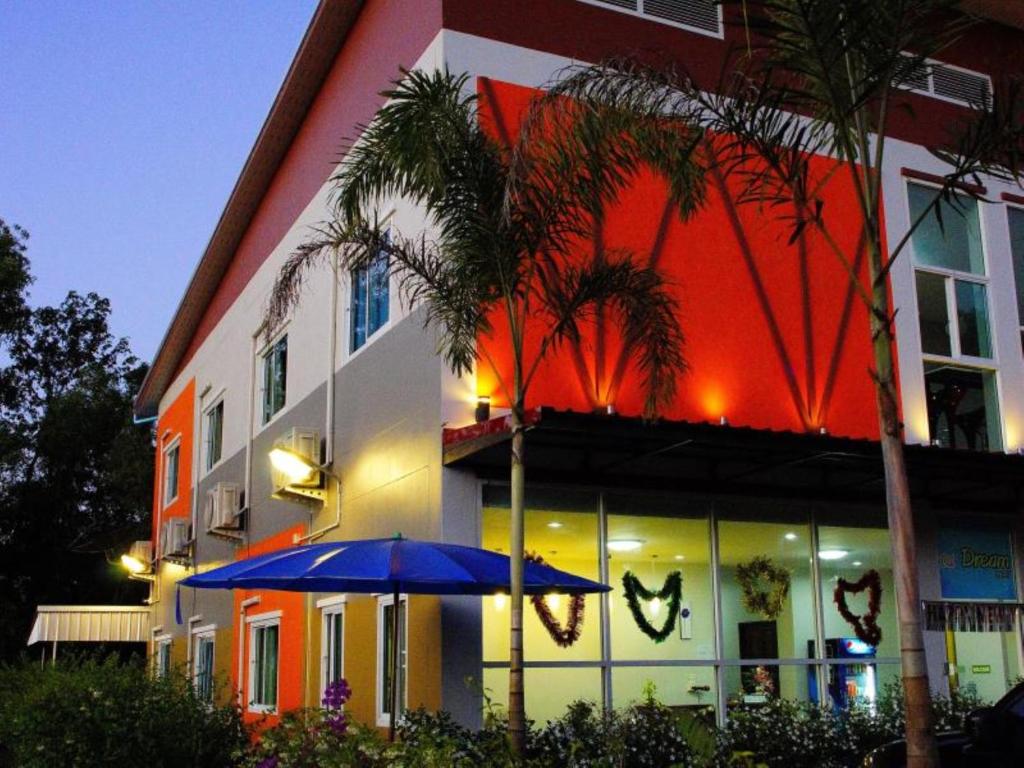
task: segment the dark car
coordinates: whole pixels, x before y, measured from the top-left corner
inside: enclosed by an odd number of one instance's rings
[[[974,711],[969,717],[966,732],[942,733],[937,736],[941,768],[1019,768],[1024,765],[1024,683],[1019,683],[992,706]],[[868,754],[863,761],[864,768],[906,768],[906,745],[902,739],[879,747]]]

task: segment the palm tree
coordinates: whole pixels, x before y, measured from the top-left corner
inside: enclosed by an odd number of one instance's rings
[[[893,359],[894,329],[886,276],[898,256],[905,250],[914,231],[932,210],[941,223],[942,206],[957,206],[962,194],[978,196],[976,181],[983,174],[1005,180],[1019,178],[1024,129],[1017,86],[1011,84],[993,101],[978,104],[972,120],[956,128],[946,145],[932,149],[949,167],[929,206],[913,221],[909,233],[886,248],[883,237],[882,174],[891,119],[903,107],[900,89],[913,86],[928,69],[928,62],[959,36],[970,22],[955,0],[762,0],[758,3],[725,0],[738,7],[746,28],[747,47],[735,54],[723,82],[708,92],[682,72],[621,61],[570,69],[549,92],[551,102],[573,99],[581,122],[600,122],[610,110],[620,118],[631,111],[646,126],[654,113],[705,129],[709,137],[702,150],[711,173],[738,178],[746,190],[738,201],[759,205],[792,223],[794,240],[810,227],[845,268],[854,291],[868,309],[889,525],[891,531],[896,595],[901,629],[901,659],[907,722],[908,764],[915,767],[936,765],[935,741],[931,733],[930,696],[920,617],[914,530]],[[867,254],[868,280],[856,269],[856,253],[847,252],[833,235],[831,223],[856,215]],[[847,174],[856,192],[857,210],[836,212],[827,206],[827,184],[834,174]],[[828,155],[835,159],[830,173],[814,173],[810,157]]]
[[[595,215],[625,186],[641,163],[673,157],[674,193],[681,215],[687,215],[700,200],[700,175],[679,173],[697,138],[683,127],[673,133],[657,132],[658,143],[646,140],[651,127],[634,120],[609,163],[603,152],[586,158],[576,153],[581,143],[557,139],[572,132],[564,109],[550,110],[548,136],[535,132],[529,147],[522,140],[498,141],[480,121],[478,97],[467,89],[468,77],[412,70],[383,95],[389,100],[350,148],[333,180],[332,215],[287,261],[277,279],[268,311],[268,327],[278,325],[298,300],[304,275],[318,262],[335,257],[344,271],[365,268],[383,256],[409,304],[423,307],[425,327],[435,330],[439,355],[456,375],[467,374],[481,361],[495,370],[509,415],[511,434],[511,593],[509,727],[513,748],[521,750],[525,736],[523,673],[523,584],[526,412],[529,390],[542,361],[563,343],[577,341],[589,321],[602,311],[618,321],[646,390],[646,416],[652,416],[674,396],[678,378],[685,367],[676,305],[656,271],[635,264],[629,253],[611,253],[590,262],[579,257],[579,244],[591,234]],[[430,231],[410,234],[384,230],[374,206],[388,198],[401,198],[424,207]],[[499,325],[509,339],[501,357],[512,361],[503,371],[482,341]]]

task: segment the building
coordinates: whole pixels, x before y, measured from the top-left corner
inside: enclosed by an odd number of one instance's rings
[[[216,675],[226,679],[252,721],[317,701],[326,682],[343,675],[355,691],[348,709],[364,722],[386,723],[385,666],[394,607],[387,596],[201,592],[174,587],[185,574],[299,542],[403,535],[496,548],[506,547],[508,434],[492,370],[459,380],[445,369],[420,318],[378,274],[314,276],[296,313],[278,335],[267,339],[262,326],[267,293],[284,259],[326,214],[330,175],[342,141],[371,119],[400,66],[469,72],[500,129],[514,130],[519,109],[566,64],[630,52],[676,60],[713,82],[729,45],[740,40],[710,0],[414,0],[323,0],[160,348],[136,405],[139,418],[155,417],[158,458],[154,488],[151,644],[156,667],[186,663],[204,690]],[[711,706],[723,718],[731,701],[772,691],[793,698],[862,697],[898,676],[898,641],[865,316],[837,262],[809,234],[790,245],[781,227],[736,204],[734,184],[715,181],[705,210],[684,225],[670,215],[658,183],[644,179],[605,217],[602,242],[649,254],[678,286],[691,369],[665,419],[653,426],[638,419],[640,397],[628,354],[605,332],[547,364],[531,399],[536,415],[528,440],[527,546],[560,567],[616,586],[608,600],[588,599],[583,635],[570,649],[556,646],[527,605],[527,710],[541,721],[580,697],[618,706],[640,696],[648,680],[671,706]],[[990,205],[973,203],[943,231],[927,223],[890,275],[897,316],[901,396],[917,520],[921,594],[928,603],[927,649],[933,686],[971,685],[991,699],[1022,673],[1020,519],[1024,437],[1024,196],[996,180],[984,180]],[[449,709],[463,722],[478,723],[484,696],[502,702],[507,684],[507,610],[504,599],[412,597],[402,603],[405,704]],[[884,182],[888,239],[900,238],[942,166],[925,148],[968,107],[964,95],[1024,59],[1022,16],[994,1],[976,4],[991,19],[971,31],[908,99],[915,111],[895,121]],[[856,580],[870,568],[881,574],[880,642],[869,665],[839,657],[859,649],[832,600],[836,577]],[[654,590],[675,570],[683,575],[683,618],[667,641],[655,644],[634,623],[620,585],[627,569]],[[789,594],[771,618],[746,610],[738,574],[760,555],[788,573]],[[322,482],[291,482],[272,470],[268,453],[282,443],[325,464]],[[418,210],[395,203],[391,225],[412,232],[425,224]],[[829,195],[837,209],[853,200],[840,180]],[[491,419],[475,417],[483,397],[490,397]],[[654,624],[664,606],[648,604]]]

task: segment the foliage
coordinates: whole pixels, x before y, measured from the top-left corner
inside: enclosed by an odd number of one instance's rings
[[[785,568],[775,565],[771,558],[759,554],[748,562],[737,565],[735,577],[741,588],[742,598],[745,609],[752,614],[758,614],[768,619],[775,619],[781,614],[790,590],[790,574]]]
[[[97,295],[72,292],[58,305],[17,311],[17,321],[7,326],[0,310],[0,506],[0,615],[0,659],[13,659],[22,649],[35,605],[49,603],[111,602],[140,599],[145,593],[142,584],[127,581],[119,568],[109,565],[105,555],[115,553],[136,538],[144,538],[152,489],[151,428],[133,424],[131,403],[146,371],[131,354],[126,340],[113,337],[109,329],[110,303]],[[0,300],[6,286],[26,288],[29,278],[5,277],[5,271],[27,270],[24,232],[0,224]],[[11,308],[25,297],[11,297]]]
[[[199,698],[185,676],[175,672],[163,679],[152,676],[139,658],[126,663],[114,658],[63,657],[54,665],[27,662],[0,666],[0,766],[34,768],[145,765],[155,768],[186,765],[198,768],[221,768],[231,764],[232,756],[247,741],[239,713],[234,705],[210,705]]]
[[[0,337],[8,335],[20,326],[28,312],[25,301],[25,291],[32,281],[26,252],[28,233],[16,225],[9,225],[0,218]]]
[[[624,592],[632,617],[641,631],[656,643],[661,643],[672,633],[679,615],[682,595],[682,574],[679,570],[669,573],[661,589],[657,591],[648,590],[633,572],[627,570],[622,577]],[[640,602],[641,599],[648,602],[656,600],[668,600],[665,622],[660,629],[653,626],[644,615]]]

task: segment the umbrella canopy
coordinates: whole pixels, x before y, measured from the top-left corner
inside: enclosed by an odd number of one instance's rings
[[[510,558],[502,554],[467,546],[396,538],[311,544],[289,548],[250,558],[188,577],[179,585],[198,588],[245,589],[265,589],[308,592],[393,593],[447,595],[486,595],[509,590]],[[575,594],[610,591],[610,587],[539,563],[526,562],[524,569],[524,591],[528,594],[566,593]]]

